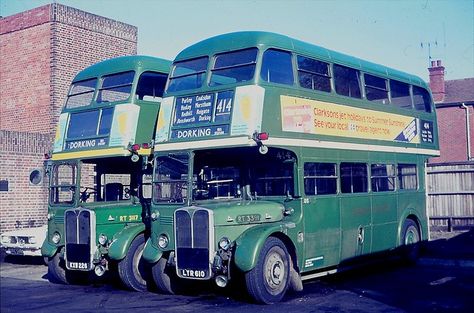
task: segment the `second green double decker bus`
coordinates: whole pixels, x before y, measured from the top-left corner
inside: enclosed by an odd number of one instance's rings
[[[153,183],[152,232],[143,252],[144,258],[151,263],[154,280],[162,292],[174,293],[188,280],[213,280],[222,287],[239,276],[243,277],[250,296],[259,303],[273,303],[281,300],[288,288],[301,289],[303,280],[335,272],[348,262],[365,255],[399,248],[410,258],[416,257],[416,243],[428,238],[425,185],[425,164],[429,156],[439,155],[435,110],[427,85],[418,77],[276,34],[263,32],[238,32],[210,38],[184,49],[174,61],[157,122]]]
[[[152,143],[159,109],[171,61],[147,56],[124,56],[103,61],[90,66],[78,73],[72,81],[66,101],[58,121],[56,136],[48,166],[50,176],[48,218],[48,235],[42,247],[42,255],[48,258],[48,277],[50,281],[69,284],[104,275],[109,270],[116,272],[124,286],[132,290],[142,291],[147,289],[147,269],[141,258],[144,245],[149,232],[148,213],[151,201]]]

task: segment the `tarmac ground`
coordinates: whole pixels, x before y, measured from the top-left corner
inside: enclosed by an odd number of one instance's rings
[[[0,312],[5,313],[32,312],[121,312],[125,311],[144,312],[214,312],[218,309],[224,312],[265,312],[286,313],[290,311],[315,313],[319,312],[332,313],[381,312],[385,313],[406,312],[412,313],[425,312],[474,312],[474,230],[448,233],[444,232],[431,233],[431,240],[423,245],[419,262],[415,265],[407,266],[391,259],[333,275],[305,282],[303,291],[297,293],[289,292],[279,305],[262,306],[251,303],[245,296],[245,291],[240,288],[221,289],[211,288],[198,288],[189,294],[171,296],[148,292],[140,293],[127,291],[117,285],[110,282],[96,283],[88,285],[59,285],[48,282],[47,268],[41,258],[6,256],[0,265]]]

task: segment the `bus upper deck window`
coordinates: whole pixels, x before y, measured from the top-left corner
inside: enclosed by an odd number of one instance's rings
[[[162,73],[154,72],[145,72],[140,75],[140,77],[138,81],[136,94],[138,99],[141,100],[148,101],[157,102],[161,101],[163,95],[164,89],[166,83],[167,75]]]
[[[127,72],[104,76],[102,80],[102,85],[99,91],[97,99],[97,103],[105,102],[109,102],[122,101],[128,99],[130,95],[132,86],[133,79],[135,74],[132,70]]]
[[[388,97],[387,80],[385,79],[368,74],[364,74],[365,85],[365,89],[367,100],[372,101],[378,102],[384,104],[388,104]]]
[[[291,53],[284,51],[273,49],[268,49],[263,56],[263,60],[260,75],[263,80],[266,81],[280,84],[293,85],[294,82],[292,66]]]
[[[405,83],[393,80],[390,80],[390,84],[391,102],[394,105],[401,108],[410,109],[412,108],[412,103],[410,95],[409,85]]]
[[[329,70],[329,65],[328,63],[305,57],[301,56],[297,56],[298,72],[298,77],[299,83],[301,87],[321,91],[330,92],[331,88]]]
[[[70,90],[66,103],[66,108],[70,109],[72,108],[76,108],[89,105],[92,101],[97,82],[96,78],[85,80],[77,82],[72,84]]]
[[[413,96],[414,106],[416,110],[431,112],[431,98],[427,90],[424,90],[426,89],[415,86],[413,86]]]
[[[335,64],[334,63],[333,70],[334,71],[335,89],[337,94],[354,98],[361,98],[360,81],[359,71],[351,68]]]
[[[167,88],[167,92],[175,92],[180,91],[200,88],[205,80],[205,75],[207,68],[208,60],[207,56],[190,60],[180,61],[174,63],[171,74],[169,79],[169,83]]]
[[[216,55],[213,69],[211,70],[212,74],[210,81],[210,86],[236,83],[251,80],[254,76],[257,53],[258,52],[257,48],[252,48],[243,50],[224,53]]]

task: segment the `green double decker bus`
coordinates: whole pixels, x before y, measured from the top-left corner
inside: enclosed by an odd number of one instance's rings
[[[159,109],[171,62],[166,60],[144,56],[127,56],[107,60],[91,66],[78,73],[71,83],[66,102],[60,115],[52,152],[47,167],[50,178],[47,238],[42,247],[42,255],[49,258],[48,271],[50,282],[72,283],[102,275],[108,270],[115,270],[126,288],[139,291],[146,290],[146,270],[141,257],[149,229],[146,225],[151,200],[152,182],[153,139]]]
[[[439,154],[435,109],[427,84],[418,77],[277,34],[262,32],[238,32],[213,37],[186,48],[174,59],[159,115],[155,138],[151,234],[142,256],[151,264],[154,281],[163,293],[176,293],[191,280],[214,280],[221,288],[240,277],[245,283],[248,293],[257,303],[279,302],[289,288],[301,290],[303,280],[333,273],[366,255],[399,249],[410,259],[416,258],[417,243],[428,238],[425,167],[428,158]]]

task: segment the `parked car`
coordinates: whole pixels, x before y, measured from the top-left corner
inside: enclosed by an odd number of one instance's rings
[[[47,225],[45,225],[40,227],[24,228],[6,232],[1,234],[1,242],[0,247],[5,251],[6,255],[10,255],[41,256],[41,248],[44,241],[46,237],[47,231]]]

